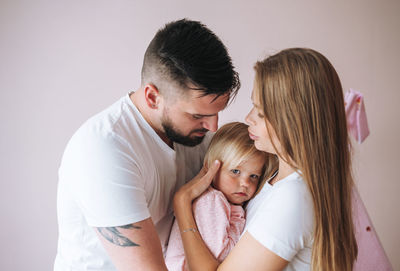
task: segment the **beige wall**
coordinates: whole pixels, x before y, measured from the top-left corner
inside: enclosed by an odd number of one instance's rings
[[[259,58],[286,47],[303,46],[319,50],[330,59],[340,74],[344,88],[354,88],[365,94],[371,134],[364,144],[355,147],[355,167],[358,188],[382,242],[395,270],[400,270],[400,245],[399,178],[397,173],[400,131],[399,81],[400,45],[400,1],[285,1],[141,1],[0,1],[0,119],[1,123],[0,144],[0,201],[1,221],[0,270],[51,270],[56,250],[57,229],[56,214],[56,196],[57,170],[64,147],[72,134],[84,120],[113,102],[127,91],[137,89],[143,52],[157,29],[165,22],[184,17],[201,20],[217,33],[225,43],[241,76],[242,88],[235,102],[221,116],[221,121],[242,120],[250,107],[250,95],[253,74],[252,65]]]

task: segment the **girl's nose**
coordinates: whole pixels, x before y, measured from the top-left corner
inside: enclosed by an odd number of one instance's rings
[[[242,176],[241,180],[240,181],[240,186],[247,187],[249,186],[250,181],[249,177],[245,176]]]

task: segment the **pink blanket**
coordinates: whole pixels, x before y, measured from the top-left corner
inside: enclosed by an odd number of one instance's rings
[[[221,262],[226,258],[230,251],[238,241],[245,225],[245,213],[242,207],[237,205],[231,205],[221,192],[210,187],[197,199],[193,202],[193,211],[198,230],[207,246],[216,259]],[[165,260],[169,271],[182,271],[189,270],[186,264],[183,246],[177,222],[175,221],[172,228]],[[183,234],[193,234],[191,231]]]

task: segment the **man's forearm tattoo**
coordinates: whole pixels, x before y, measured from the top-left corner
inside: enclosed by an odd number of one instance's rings
[[[98,232],[107,240],[116,245],[124,247],[139,246],[139,244],[133,242],[122,234],[118,229],[118,228],[127,229],[141,229],[141,227],[133,225],[134,224],[129,224],[127,225],[115,227],[97,227]]]

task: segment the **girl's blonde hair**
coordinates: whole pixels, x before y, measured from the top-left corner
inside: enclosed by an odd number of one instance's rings
[[[218,160],[222,162],[222,168],[235,168],[243,162],[256,155],[264,158],[265,164],[263,168],[262,176],[260,176],[260,180],[263,180],[266,173],[268,174],[275,168],[277,168],[277,163],[275,158],[270,154],[260,151],[255,148],[253,140],[250,139],[248,131],[248,125],[240,122],[231,122],[220,127],[214,135],[211,141],[208,149],[205,155],[204,163],[207,168],[210,167],[214,160]]]
[[[358,252],[352,217],[351,193],[353,184],[351,169],[350,144],[348,136],[342,87],[338,75],[329,61],[321,54],[311,49],[297,48],[284,50],[255,64],[255,97],[259,102],[265,117],[270,123],[276,134],[281,146],[281,153],[277,154],[293,167],[299,171],[309,188],[313,199],[315,219],[314,241],[312,251],[312,270],[351,271]]]

